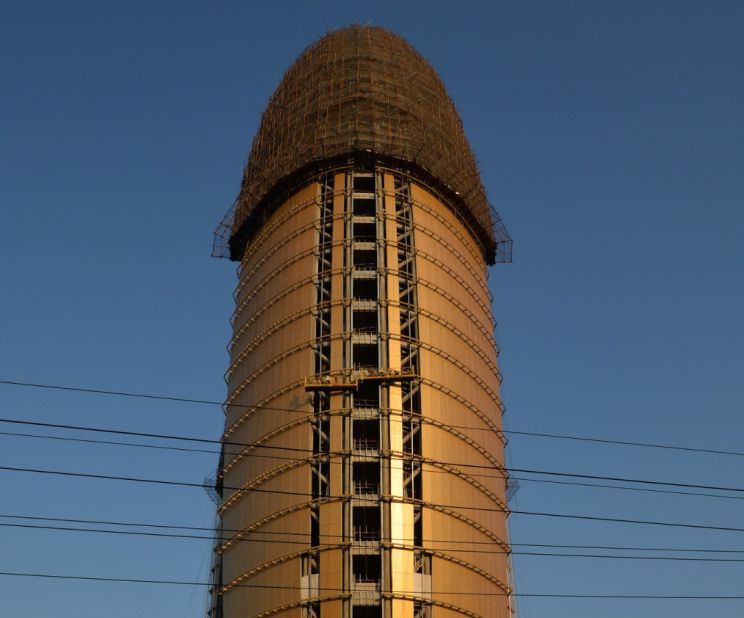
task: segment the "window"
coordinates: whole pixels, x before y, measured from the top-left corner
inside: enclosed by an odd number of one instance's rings
[[[353,362],[354,366],[366,368],[378,368],[379,361],[378,354],[378,346],[376,343],[372,344],[362,343],[356,343],[353,347]]]
[[[378,462],[355,462],[353,465],[353,477],[354,493],[358,495],[373,494],[379,494],[380,471]]]
[[[353,446],[354,450],[379,450],[379,422],[376,420],[359,420],[355,419],[353,422]]]
[[[354,216],[374,216],[376,212],[376,202],[374,198],[371,199],[367,198],[361,198],[355,197],[352,204],[352,208]]]
[[[370,221],[366,220],[358,221],[360,220],[354,220],[352,225],[353,239],[357,241],[368,242],[372,242],[376,241],[376,224],[374,219]]]
[[[377,311],[362,311],[354,310],[352,315],[353,331],[358,332],[374,333],[377,332],[378,323],[377,322]]]
[[[375,382],[372,381],[368,382],[360,382],[354,396],[354,407],[371,408],[379,408],[380,395],[379,392],[379,385]]]
[[[377,283],[376,278],[364,278],[356,279],[353,279],[353,298],[360,300],[377,300]]]
[[[352,563],[354,578],[356,582],[367,583],[379,582],[381,579],[381,564],[379,555],[354,555],[352,558]]]
[[[353,253],[353,262],[354,268],[361,269],[376,269],[377,265],[377,253],[374,248],[370,249],[366,248],[363,249],[359,248],[354,248]]]
[[[353,187],[354,191],[371,193],[375,191],[375,178],[373,174],[367,175],[355,175],[353,179]]]
[[[353,532],[355,541],[378,541],[380,538],[380,510],[376,507],[355,507],[353,510]]]

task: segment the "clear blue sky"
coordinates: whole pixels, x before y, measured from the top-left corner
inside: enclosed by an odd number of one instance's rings
[[[327,29],[357,22],[385,25],[408,38],[440,71],[463,117],[491,197],[515,239],[515,262],[491,270],[509,429],[562,432],[742,450],[744,211],[744,4],[737,2],[325,2],[26,2],[0,4],[0,378],[221,399],[235,273],[232,263],[210,259],[211,232],[238,192],[242,168],[262,109],[291,59]],[[0,528],[0,570],[150,578],[205,579],[209,561],[208,543]],[[161,488],[81,479],[54,479],[0,471],[0,512],[211,526],[214,506],[200,489]],[[741,594],[744,565],[588,560],[524,557],[516,559],[518,592]],[[201,616],[203,589],[0,578],[0,615],[17,618],[64,617]],[[744,460],[514,437],[509,453],[512,466],[632,476],[724,485],[744,485]],[[218,437],[223,417],[217,408],[37,391],[0,385],[0,416]],[[743,526],[744,502],[523,483],[512,506],[517,509]],[[215,457],[0,436],[0,464],[199,481],[214,470]],[[513,515],[513,542],[744,548],[744,534],[563,521]],[[520,600],[520,615],[529,618],[742,616],[744,601],[607,601]]]

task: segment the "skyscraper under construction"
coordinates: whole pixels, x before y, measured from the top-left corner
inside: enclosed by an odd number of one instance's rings
[[[382,28],[354,26],[329,33],[304,51],[288,70],[263,114],[235,205],[217,233],[217,249],[240,263],[231,343],[223,452],[217,477],[218,527],[209,615],[213,618],[403,618],[506,617],[511,616],[506,491],[499,373],[486,265],[510,260],[511,240],[487,198],[458,114],[435,70],[406,41]]]

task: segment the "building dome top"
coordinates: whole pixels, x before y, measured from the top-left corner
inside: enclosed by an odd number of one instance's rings
[[[289,68],[270,99],[253,142],[229,228],[231,259],[240,259],[248,242],[277,201],[300,182],[321,170],[339,162],[358,160],[381,163],[402,169],[437,190],[467,222],[480,242],[487,262],[509,261],[511,240],[499,218],[488,202],[475,159],[463,130],[462,123],[443,83],[431,65],[403,38],[381,27],[353,26],[328,33],[306,49]]]

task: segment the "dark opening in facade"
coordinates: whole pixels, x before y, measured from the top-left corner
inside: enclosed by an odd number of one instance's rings
[[[353,346],[353,360],[354,366],[365,368],[378,368],[379,357],[378,346],[376,343],[372,344],[364,344],[358,343]]]
[[[353,448],[356,450],[379,450],[379,422],[376,420],[355,420],[353,422]]]
[[[354,240],[364,242],[376,242],[376,224],[374,220],[370,221],[364,220],[362,221],[354,220],[352,225],[353,237]]]
[[[353,298],[359,300],[377,300],[377,283],[376,278],[364,279],[353,279]]]
[[[381,563],[379,555],[354,555],[352,558],[352,564],[354,579],[356,582],[379,583],[381,578]]]
[[[378,408],[380,399],[379,386],[376,382],[360,382],[354,396],[354,407],[367,407]]]
[[[352,513],[354,538],[358,541],[376,541],[380,539],[381,520],[380,515],[380,509],[377,507],[355,507]]]
[[[374,198],[370,199],[368,198],[359,198],[355,197],[353,200],[353,214],[357,216],[374,216],[376,212],[376,202]]]
[[[378,462],[355,462],[353,465],[353,475],[354,493],[359,495],[370,494],[377,494],[379,490],[380,471]]]
[[[377,266],[377,253],[375,249],[366,249],[354,248],[353,253],[353,264],[356,269],[375,269]]]
[[[382,607],[378,605],[359,605],[353,607],[353,618],[382,618]]]
[[[375,178],[373,174],[367,175],[355,175],[353,181],[353,187],[354,191],[369,193],[373,193],[375,190]]]
[[[377,311],[360,311],[354,310],[352,315],[353,331],[357,332],[376,333],[378,328]]]

